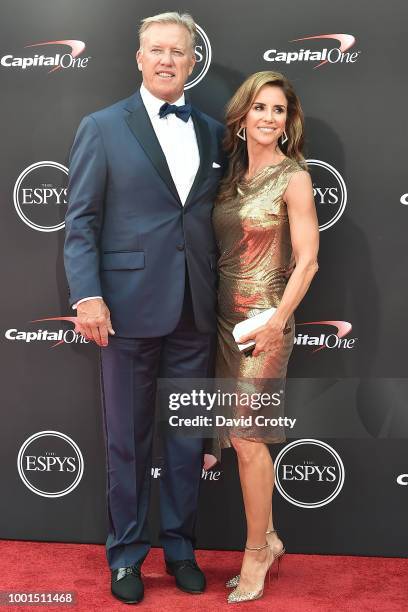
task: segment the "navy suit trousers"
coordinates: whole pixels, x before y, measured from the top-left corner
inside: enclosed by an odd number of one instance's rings
[[[151,477],[153,436],[157,378],[205,378],[213,374],[215,334],[198,333],[195,324],[187,271],[186,284],[182,313],[178,324],[173,332],[163,337],[135,338],[109,337],[109,345],[101,350],[101,376],[108,473],[107,495],[109,530],[106,546],[109,565],[113,569],[132,565],[146,556],[150,547],[147,525]],[[194,531],[203,458],[203,439],[171,435],[167,427],[163,440],[164,468],[160,481],[161,541],[167,561],[194,558]]]

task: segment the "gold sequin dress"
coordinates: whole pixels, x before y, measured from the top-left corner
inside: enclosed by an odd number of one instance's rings
[[[294,343],[294,316],[287,321],[290,331],[284,335],[281,350],[276,353],[263,353],[255,357],[245,357],[238,349],[231,332],[236,324],[269,308],[278,306],[280,302],[292,269],[292,250],[288,215],[283,196],[292,174],[304,169],[296,161],[286,158],[278,164],[265,167],[248,181],[239,184],[239,192],[235,198],[217,201],[214,208],[213,221],[219,251],[218,340],[215,378],[220,379],[229,379],[229,392],[232,384],[240,394],[246,392],[283,391],[288,362]],[[230,435],[267,443],[278,443],[286,440],[283,426],[258,427],[251,423],[246,425],[232,425],[217,430],[221,448],[231,446]],[[228,416],[271,415],[271,408],[262,408],[255,411],[252,407],[240,405],[229,409]],[[283,415],[283,399],[278,410],[273,408],[273,416]]]

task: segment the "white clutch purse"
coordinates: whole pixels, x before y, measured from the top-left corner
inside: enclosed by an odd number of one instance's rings
[[[239,338],[266,324],[276,310],[276,308],[272,307],[235,325],[232,333],[240,351],[246,353],[250,354],[251,350],[256,344],[253,340],[243,344],[238,343]]]

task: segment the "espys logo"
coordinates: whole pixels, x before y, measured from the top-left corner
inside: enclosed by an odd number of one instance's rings
[[[71,438],[64,434],[56,431],[42,431],[30,436],[22,445],[19,451],[17,461],[18,472],[23,482],[28,489],[39,496],[53,498],[65,496],[74,490],[82,479],[84,468],[84,462],[82,454],[78,446]]]
[[[193,71],[185,86],[185,90],[192,88],[200,82],[205,76],[210,66],[212,57],[212,52],[210,42],[206,34],[202,28],[196,24],[197,32],[197,41],[195,47],[195,53],[196,63]]]
[[[265,61],[290,64],[294,62],[310,62],[319,61],[318,65],[313,67],[316,69],[328,63],[333,64],[341,63],[348,64],[356,62],[361,51],[349,52],[349,49],[355,45],[355,37],[349,34],[323,34],[321,35],[310,36],[291,40],[290,43],[294,43],[306,41],[334,40],[338,42],[340,46],[329,49],[326,47],[317,50],[300,48],[300,50],[284,51],[279,51],[276,49],[270,49],[264,52],[263,58]]]
[[[53,348],[63,344],[88,344],[91,342],[73,329],[60,329],[53,331],[38,329],[34,331],[23,331],[16,328],[13,328],[6,330],[5,335],[6,339],[12,341],[18,341],[27,343],[38,342],[54,342],[50,348]],[[39,319],[31,321],[31,323],[36,323],[50,321],[67,321],[72,323],[75,325],[77,317],[54,317],[50,318]]]
[[[68,47],[70,51],[62,53],[56,53],[52,55],[37,54],[33,55],[15,56],[11,54],[7,54],[2,57],[0,61],[1,66],[8,68],[16,68],[24,70],[28,68],[48,67],[52,67],[47,73],[51,73],[61,69],[75,68],[79,69],[87,67],[90,57],[79,57],[85,49],[85,42],[77,40],[58,40],[43,42],[27,45],[23,48],[34,48],[52,45],[62,47]]]
[[[32,229],[43,232],[53,232],[65,228],[65,216],[67,208],[67,186],[68,168],[57,162],[49,161],[41,161],[32,164],[23,170],[16,181],[13,192],[13,200],[16,211],[21,220]]]
[[[407,486],[408,486],[408,474],[401,474],[397,477],[396,481],[398,485]]]
[[[324,231],[334,225],[341,217],[345,209],[347,202],[347,190],[345,182],[343,178],[336,168],[324,161],[315,159],[306,160],[312,178],[314,195],[319,223],[319,227],[320,231]]]
[[[354,347],[355,343],[358,338],[345,338],[352,331],[352,324],[346,321],[316,321],[312,322],[296,323],[296,328],[300,326],[321,326],[325,329],[328,327],[334,327],[337,331],[334,333],[328,333],[324,332],[317,335],[313,335],[306,333],[296,333],[294,340],[294,344],[298,346],[318,347],[311,351],[315,353],[323,349],[351,349]]]
[[[343,463],[338,453],[329,445],[319,440],[311,439],[301,439],[293,442],[284,447],[277,456],[275,462],[276,487],[284,499],[293,505],[303,508],[319,508],[332,502],[339,494],[344,484],[345,472]]]

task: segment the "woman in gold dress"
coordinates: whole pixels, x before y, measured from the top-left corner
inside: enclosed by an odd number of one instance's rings
[[[214,211],[213,221],[220,253],[219,270],[218,345],[215,378],[235,380],[235,389],[242,395],[243,391],[258,392],[283,386],[294,339],[294,311],[304,296],[317,270],[318,228],[311,179],[302,155],[303,137],[303,115],[299,101],[290,83],[282,74],[266,71],[253,74],[242,84],[229,103],[226,115],[227,133],[225,143],[230,166],[222,183]],[[272,503],[274,468],[267,444],[285,441],[284,428],[236,425],[220,432],[221,447],[234,446],[237,456],[247,523],[247,539],[240,574],[227,582],[227,586],[236,588],[227,597],[230,604],[262,597],[265,576],[275,560],[279,564],[285,549],[273,526]],[[240,352],[232,334],[235,324],[272,307],[277,308],[267,323],[239,340],[243,343],[253,339],[256,345],[250,357]],[[238,404],[232,411],[234,417],[246,417],[252,409]]]

